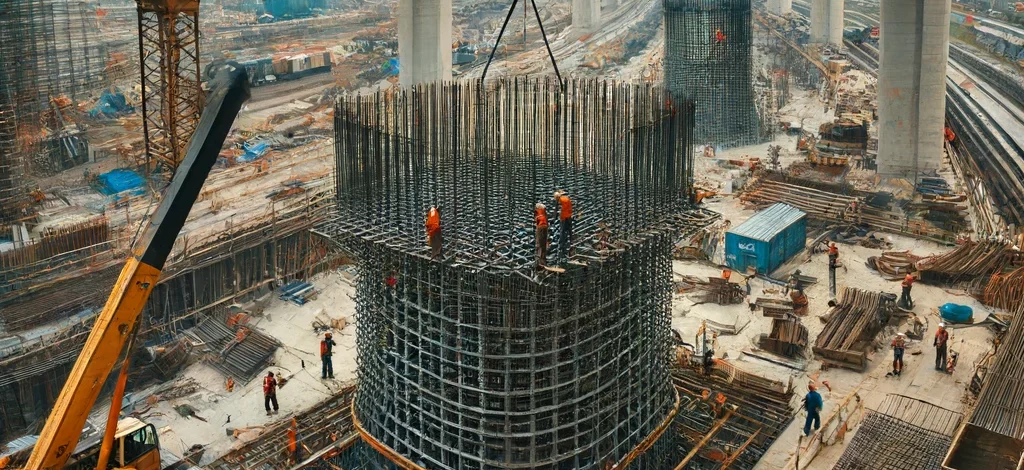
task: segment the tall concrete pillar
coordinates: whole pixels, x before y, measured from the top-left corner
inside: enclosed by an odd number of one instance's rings
[[[948,0],[882,0],[881,5],[879,81],[878,80],[879,125],[878,173],[886,177],[899,177],[914,180],[939,168],[943,157],[943,131],[945,111],[945,87],[949,37],[950,4]]]
[[[828,0],[829,13],[828,14],[828,43],[840,46],[843,44],[844,15],[845,0]]]
[[[814,43],[825,43],[829,41],[828,32],[829,0],[811,0],[810,21],[810,40]]]
[[[792,0],[767,0],[767,8],[769,13],[780,16],[784,16],[792,11]]]
[[[419,84],[452,79],[452,0],[399,0],[398,17],[399,61],[399,81],[401,86],[411,86]]]
[[[591,33],[599,29],[601,25],[601,0],[572,0],[572,27],[578,32],[582,34]]]

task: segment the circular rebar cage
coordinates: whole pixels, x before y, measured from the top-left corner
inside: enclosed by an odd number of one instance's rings
[[[354,248],[361,264],[356,299],[360,388],[355,403],[356,417],[368,439],[421,467],[457,469],[520,468],[600,468],[630,461],[658,435],[675,411],[676,401],[668,370],[671,359],[671,249],[691,176],[693,105],[673,102],[659,87],[592,82],[556,83],[529,80],[425,87],[393,94],[380,93],[340,104],[335,114],[338,169],[338,218],[333,225],[340,241]],[[564,268],[564,273],[535,268],[533,210],[537,202],[549,203],[553,248],[547,263]],[[568,253],[556,255],[560,228],[552,194],[560,188],[573,198],[575,227]],[[443,246],[441,256],[433,260],[425,242],[423,219],[430,205],[440,208]]]

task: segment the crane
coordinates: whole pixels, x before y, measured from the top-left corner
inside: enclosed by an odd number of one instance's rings
[[[47,420],[26,467],[30,470],[61,470],[71,457],[76,451],[83,428],[103,384],[113,369],[126,344],[133,340],[139,324],[140,315],[157,282],[172,247],[215,161],[239,111],[249,96],[248,80],[244,68],[234,63],[227,63],[211,84],[211,91],[205,112],[189,142],[186,153],[155,213],[137,241],[66,382]],[[159,448],[154,427],[133,419],[125,420],[118,427],[117,416],[123,396],[127,368],[123,366],[114,395],[111,416],[96,463],[105,462],[111,451],[115,436],[134,438],[123,440],[118,447],[117,465],[142,470],[160,469]]]

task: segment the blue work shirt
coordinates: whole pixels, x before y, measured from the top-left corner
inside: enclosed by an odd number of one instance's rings
[[[820,394],[816,391],[809,391],[806,397],[805,409],[810,413],[817,413],[823,406],[823,400]]]

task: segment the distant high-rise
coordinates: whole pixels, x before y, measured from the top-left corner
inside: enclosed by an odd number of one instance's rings
[[[754,143],[758,140],[758,122],[751,79],[751,0],[663,0],[665,20],[665,43],[664,66],[666,87],[676,98],[693,100],[696,104],[696,122],[694,137],[696,141],[722,145],[742,145]]]

